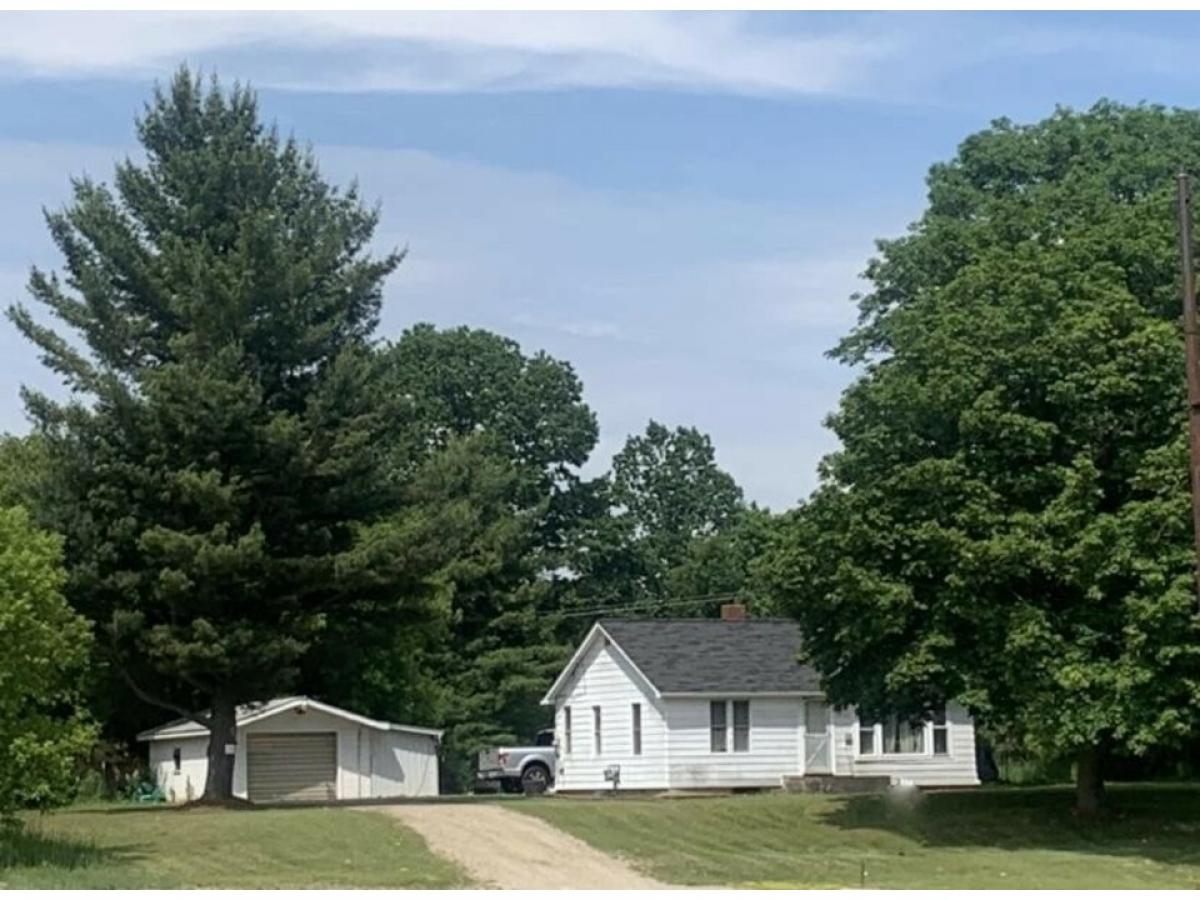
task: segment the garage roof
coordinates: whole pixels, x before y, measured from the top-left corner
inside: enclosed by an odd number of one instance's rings
[[[443,732],[439,730],[393,723],[369,718],[306,696],[292,696],[239,706],[237,710],[237,726],[242,727],[290,710],[311,710],[321,712],[381,731],[396,731],[423,735],[440,738]],[[208,729],[191,719],[181,718],[142,732],[136,736],[139,741],[163,740],[207,736]]]

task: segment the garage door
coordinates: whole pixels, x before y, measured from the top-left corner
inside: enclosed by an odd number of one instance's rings
[[[322,802],[336,799],[336,734],[332,733],[250,734],[247,749],[247,769],[248,797],[253,802]]]

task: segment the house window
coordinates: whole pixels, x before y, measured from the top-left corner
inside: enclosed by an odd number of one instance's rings
[[[181,773],[181,748],[177,747],[173,751],[174,773]]]
[[[750,706],[749,701],[733,701],[733,752],[748,752],[749,748],[750,724]]]
[[[635,702],[632,706],[632,749],[634,755],[641,755],[642,749],[642,737],[641,704]]]
[[[859,732],[859,753],[862,755],[872,755],[876,752],[875,747],[875,723],[860,723]]]
[[[934,714],[932,722],[932,734],[933,754],[938,755],[947,755],[949,743],[949,726],[944,707]]]
[[[883,723],[883,732],[882,749],[885,754],[904,754],[923,753],[925,749],[925,726],[923,722],[912,722],[908,720],[893,716]]]
[[[601,706],[593,706],[593,755],[598,756],[602,754],[602,731]]]
[[[568,755],[572,753],[573,738],[572,727],[572,711],[570,706],[564,706],[564,713],[565,750]]]
[[[859,755],[890,754],[925,754],[930,743],[934,755],[949,755],[949,725],[944,708],[933,714],[932,718],[915,722],[906,718],[893,716],[881,722],[861,722],[859,728]]]
[[[727,706],[726,701],[710,701],[710,752],[727,752]]]
[[[882,733],[881,748],[883,754],[919,754],[925,752],[925,723],[920,721],[914,723],[906,718],[893,716],[883,721],[881,729]]]

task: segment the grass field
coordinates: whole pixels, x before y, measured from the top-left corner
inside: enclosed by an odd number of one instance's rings
[[[467,880],[455,866],[431,854],[417,835],[382,815],[346,809],[253,810],[177,809],[116,806],[104,808],[68,810],[30,818],[20,837],[0,836],[0,888],[268,888],[357,887],[432,888],[464,886]]]
[[[1113,814],[1103,821],[1081,821],[1070,813],[1072,795],[1068,789],[1003,788],[917,795],[914,803],[887,797],[765,794],[715,798],[600,800],[550,798],[513,805],[513,809],[541,818],[607,852],[627,858],[653,876],[678,884],[766,887],[1009,888],[1200,888],[1200,785],[1112,787]]]

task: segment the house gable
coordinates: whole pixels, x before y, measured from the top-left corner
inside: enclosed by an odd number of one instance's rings
[[[596,622],[562,671],[541,700],[541,705],[554,705],[557,700],[569,694],[577,681],[595,659],[594,651],[597,647],[604,646],[610,647],[626,669],[631,681],[648,697],[655,698],[660,695],[659,690],[637,665],[634,661],[603,627],[603,623]]]

